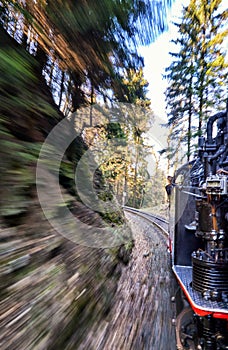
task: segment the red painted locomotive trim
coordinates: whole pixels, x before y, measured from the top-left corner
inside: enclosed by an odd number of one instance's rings
[[[204,316],[211,315],[215,318],[219,318],[226,319],[228,320],[228,313],[223,313],[221,312],[203,308],[199,308],[194,302],[190,296],[185,286],[179,277],[175,270],[175,269],[174,265],[172,268],[175,275],[178,280],[180,286],[188,300],[189,303],[195,313],[200,316]]]
[[[224,319],[228,320],[228,314],[220,313],[217,312],[213,313],[213,315],[214,318]]]
[[[172,253],[172,249],[173,243],[170,237],[169,236],[169,241],[168,246],[169,244],[169,249],[170,255]]]

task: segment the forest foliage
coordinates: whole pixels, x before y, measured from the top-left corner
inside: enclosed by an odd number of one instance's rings
[[[55,125],[61,120],[66,117],[80,127],[80,136],[75,144],[68,149],[61,166],[60,179],[70,194],[77,195],[73,185],[75,166],[81,154],[88,149],[86,142],[105,139],[110,140],[113,136],[126,141],[124,152],[129,156],[124,159],[118,158],[119,149],[112,157],[112,163],[101,165],[101,170],[110,185],[116,188],[117,197],[123,195],[128,186],[132,205],[139,206],[142,201],[143,185],[147,176],[145,156],[143,149],[143,134],[148,126],[143,117],[150,114],[150,102],[146,97],[147,82],[143,76],[143,60],[137,52],[137,45],[147,44],[154,40],[157,35],[166,29],[166,11],[172,1],[162,0],[163,8],[156,2],[147,0],[141,1],[134,0],[118,1],[114,0],[90,1],[46,1],[39,0],[13,1],[3,0],[0,4],[0,20],[1,24],[0,75],[1,109],[0,121],[1,145],[1,213],[5,224],[15,222],[15,215],[20,215],[26,212],[34,199],[36,177],[35,172],[36,163],[42,143]],[[107,109],[109,116],[103,127],[93,111],[96,105],[101,105]],[[114,109],[123,116],[123,112],[117,103],[123,103],[128,114],[122,124],[112,116]],[[143,116],[139,114],[134,108],[144,109]],[[127,103],[136,106],[128,108]]]

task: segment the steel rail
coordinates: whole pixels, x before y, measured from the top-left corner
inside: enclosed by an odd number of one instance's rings
[[[139,216],[147,220],[154,225],[160,229],[167,239],[169,235],[168,232],[168,227],[166,229],[157,222],[155,221],[157,220],[167,225],[168,226],[168,221],[162,218],[150,213],[144,212],[140,210],[134,208],[123,206],[124,211],[130,212]]]

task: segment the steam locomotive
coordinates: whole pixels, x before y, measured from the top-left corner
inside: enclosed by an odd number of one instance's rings
[[[216,113],[208,119],[205,137],[199,137],[198,153],[194,160],[189,162],[176,171],[173,181],[173,188],[171,197],[169,237],[172,269],[176,277],[178,286],[174,297],[176,314],[174,320],[176,328],[176,336],[177,350],[215,350],[228,349],[228,111]]]

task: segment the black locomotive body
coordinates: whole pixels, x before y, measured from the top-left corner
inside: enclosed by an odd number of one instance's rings
[[[177,340],[177,349],[210,350],[228,349],[228,112],[221,112],[208,119],[206,137],[199,137],[199,150],[196,158],[179,169],[174,176],[170,213],[170,245],[172,268],[180,287],[175,295],[176,307],[176,316],[175,320]]]

